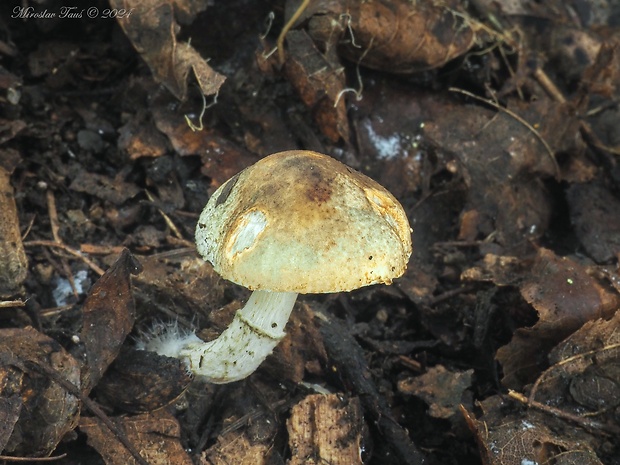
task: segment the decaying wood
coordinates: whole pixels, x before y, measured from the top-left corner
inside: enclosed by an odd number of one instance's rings
[[[314,394],[308,396],[291,409],[291,416],[287,422],[287,427],[289,435],[289,444],[292,456],[289,465],[319,464],[327,463],[334,465],[351,465],[362,464],[361,452],[363,448],[363,430],[364,426],[360,403],[357,398],[345,398],[335,394]]]
[[[19,223],[13,188],[10,182],[10,174],[4,167],[0,166],[0,296],[8,297],[14,294],[18,290],[22,283],[26,279],[28,268],[28,262],[24,249],[20,232]]]

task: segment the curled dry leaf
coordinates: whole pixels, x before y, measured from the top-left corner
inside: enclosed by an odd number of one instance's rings
[[[73,430],[78,420],[80,409],[80,401],[58,384],[34,370],[27,369],[28,362],[49,367],[70,383],[80,386],[80,369],[76,360],[70,355],[54,340],[30,327],[25,328],[9,328],[0,330],[0,415],[4,409],[7,416],[0,416],[3,426],[0,430],[0,442],[7,454],[15,455],[46,456],[52,452],[66,433]],[[13,423],[11,430],[5,428]]]
[[[585,267],[567,257],[559,257],[547,249],[540,249],[530,273],[519,286],[521,295],[538,313],[539,320],[532,328],[521,328],[515,331],[512,341],[498,350],[497,357],[504,369],[503,385],[519,390],[525,383],[533,381],[547,363],[546,358],[548,351],[560,341],[575,331],[588,321],[607,316],[613,313],[620,303],[620,296],[607,290],[592,277],[588,273]]]
[[[96,385],[112,361],[116,358],[125,339],[133,327],[135,319],[135,308],[131,288],[130,275],[139,273],[141,269],[140,263],[125,249],[116,262],[95,284],[91,289],[83,305],[83,322],[80,337],[81,344],[75,350],[77,359],[83,361],[82,374],[82,393],[87,394]]]
[[[316,13],[309,21],[308,30],[313,39],[319,43],[324,44],[331,42],[334,34],[343,33],[340,50],[342,55],[353,61],[369,68],[396,73],[412,73],[441,67],[449,61],[464,54],[474,46],[478,37],[478,24],[457,8],[452,8],[438,1],[413,2],[406,0],[381,0],[362,2],[355,0],[319,1],[311,10]]]
[[[188,43],[178,43],[176,37],[179,27],[174,17],[176,3],[184,3],[170,0],[110,0],[111,7],[116,9],[133,10],[132,14],[118,17],[118,22],[127,36],[150,68],[156,80],[166,86],[178,99],[182,100],[186,98],[188,73],[192,70],[204,96],[217,94],[226,77],[213,70],[194,48]],[[182,15],[186,21],[190,19],[192,15],[187,10]]]

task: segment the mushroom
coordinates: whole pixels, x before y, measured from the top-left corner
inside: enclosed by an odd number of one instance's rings
[[[246,305],[236,313],[230,326],[214,341],[204,342],[192,334],[181,337],[182,342],[165,355],[174,355],[185,361],[190,371],[214,383],[226,383],[242,379],[254,372],[285,335],[284,329],[299,293],[327,293],[348,291],[376,283],[391,284],[392,280],[403,274],[412,250],[410,226],[403,208],[391,193],[371,179],[328,156],[309,151],[293,150],[267,156],[230,179],[217,189],[200,215],[195,234],[198,253],[224,278],[253,291]]]

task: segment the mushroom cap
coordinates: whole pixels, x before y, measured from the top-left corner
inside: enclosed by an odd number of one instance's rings
[[[293,150],[267,156],[230,179],[217,189],[200,215],[196,230],[197,250],[222,277],[253,290],[267,290],[275,292],[318,293],[347,291],[377,283],[389,284],[404,273],[412,250],[411,229],[403,208],[391,193],[371,179],[328,156],[309,151]]]

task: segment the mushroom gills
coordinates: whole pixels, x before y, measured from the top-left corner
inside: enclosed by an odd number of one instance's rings
[[[218,384],[231,382],[243,379],[255,371],[285,335],[284,328],[288,320],[297,297],[297,293],[285,292],[275,292],[255,290],[244,307],[237,311],[231,324],[218,338],[209,342],[193,341],[180,350],[179,356],[187,365],[190,371],[210,382]]]

